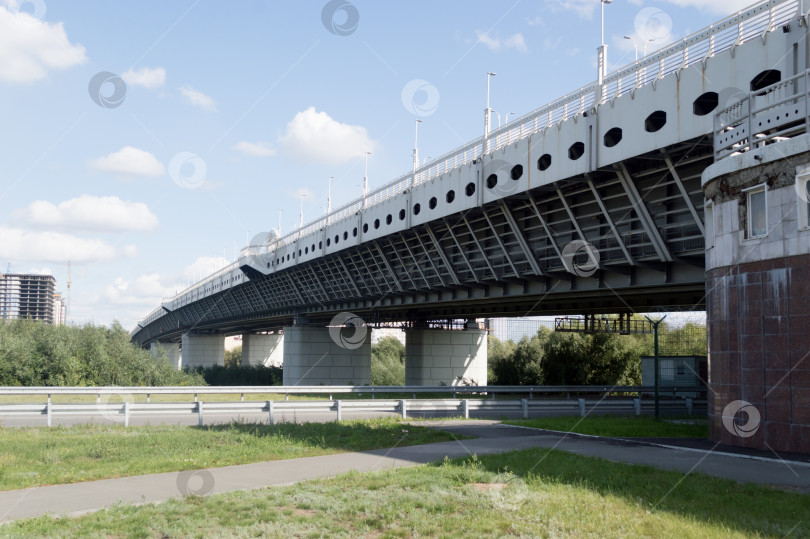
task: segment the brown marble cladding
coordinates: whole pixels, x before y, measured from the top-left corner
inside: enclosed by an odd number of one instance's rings
[[[793,452],[810,453],[810,255],[800,255],[713,269],[707,272],[707,312],[710,356],[709,375],[709,436],[711,440],[733,445]],[[761,415],[761,426],[752,437],[738,437],[724,428],[721,419],[724,407],[733,400],[743,400],[755,405]]]

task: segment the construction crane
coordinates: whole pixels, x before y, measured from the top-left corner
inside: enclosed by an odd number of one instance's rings
[[[70,304],[71,300],[71,263],[69,259],[67,262],[67,288],[65,310],[65,324],[69,325]]]

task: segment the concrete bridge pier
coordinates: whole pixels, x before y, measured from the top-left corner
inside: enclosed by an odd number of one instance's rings
[[[810,134],[723,158],[705,170],[702,178],[706,204],[707,317],[710,361],[709,378],[709,438],[718,442],[767,450],[810,453],[810,220]]]
[[[197,334],[189,332],[183,334],[181,342],[182,350],[182,368],[186,367],[193,368],[198,366],[207,367],[218,365],[224,365],[225,335],[207,334]]]
[[[487,331],[479,328],[477,323],[469,321],[464,330],[415,328],[405,330],[406,347],[405,378],[405,385],[460,385],[464,383],[487,385]]]
[[[272,333],[267,333],[257,334],[247,333],[242,335],[242,354],[241,365],[262,365],[268,367],[282,367],[284,358],[284,335],[279,331]]]
[[[283,385],[369,385],[371,381],[371,330],[364,325],[356,327],[326,327],[310,326],[304,323],[284,328],[283,363]]]
[[[180,343],[170,342],[155,341],[150,344],[150,351],[154,357],[158,357],[160,349],[164,352],[168,358],[170,365],[171,365],[179,370],[182,368],[182,361]]]

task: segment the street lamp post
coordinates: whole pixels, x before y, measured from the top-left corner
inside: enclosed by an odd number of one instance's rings
[[[300,193],[300,203],[299,224],[299,234],[300,236],[300,231],[303,227],[303,200],[306,195],[305,193]]]
[[[632,36],[625,35],[624,38],[631,41],[634,47],[635,58],[635,62],[639,61],[638,60],[638,48],[636,40],[631,37]]]
[[[372,154],[372,152],[365,152],[365,157],[364,155],[365,161],[364,175],[363,188],[363,192],[364,204],[368,191],[368,171],[367,173],[368,165],[368,156]]]
[[[604,29],[604,5],[612,3],[612,0],[600,0],[601,16],[601,41],[600,46],[598,49],[598,85],[600,89],[600,97],[599,102],[601,103],[605,101],[604,80],[607,70],[607,45],[605,44]]]
[[[418,125],[423,121],[419,119],[415,119],[415,138],[413,154],[413,173],[414,171],[413,183],[415,183],[415,177],[416,171],[419,165],[418,150]]]
[[[485,115],[485,153],[489,153],[489,139],[491,116],[492,109],[490,107],[490,83],[491,77],[497,74],[493,72],[487,72],[487,93]]]

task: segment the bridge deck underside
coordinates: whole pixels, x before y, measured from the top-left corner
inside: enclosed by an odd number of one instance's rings
[[[703,197],[700,184],[701,173],[712,161],[711,137],[704,137],[656,152],[642,155],[605,169],[520,193],[493,203],[438,220],[265,276],[246,266],[249,282],[196,302],[161,317],[138,334],[138,341],[178,338],[181,332],[210,330],[222,332],[272,328],[290,324],[295,314],[328,321],[335,312],[351,310],[371,321],[401,321],[422,318],[436,318],[622,312],[678,305],[703,309],[705,300]],[[587,240],[595,249],[600,263],[592,274],[586,249],[567,259],[566,245]]]

